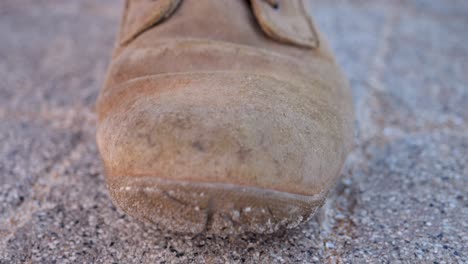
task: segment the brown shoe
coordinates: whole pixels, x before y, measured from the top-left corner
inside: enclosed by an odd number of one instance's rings
[[[115,202],[125,211],[134,217],[152,222],[174,231],[189,232],[236,233],[250,231],[261,233],[273,232],[282,227],[294,227],[308,219],[322,205],[327,194],[337,180],[353,139],[353,110],[349,88],[329,48],[313,22],[303,0],[127,0],[117,47],[113,56],[105,86],[98,101],[99,122],[97,140],[105,167],[110,192]]]

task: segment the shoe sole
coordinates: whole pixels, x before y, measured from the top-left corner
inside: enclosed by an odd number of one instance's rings
[[[282,228],[293,228],[308,220],[324,202],[327,193],[311,196],[301,195],[252,187],[247,187],[230,184],[210,183],[199,183],[169,180],[152,177],[109,177],[107,181],[111,196],[121,209],[130,215],[140,220],[153,223],[162,228],[181,233],[192,233],[237,234],[249,232],[258,233],[272,233]]]

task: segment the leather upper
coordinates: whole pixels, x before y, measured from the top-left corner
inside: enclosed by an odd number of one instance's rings
[[[314,48],[318,47],[319,43],[318,37],[312,20],[306,9],[306,5],[303,0],[284,0],[282,1],[276,0],[272,3],[265,0],[251,0],[253,10],[259,24],[266,34],[275,40],[290,44],[296,45],[309,48]]]
[[[341,167],[352,144],[354,119],[350,90],[326,42],[305,10],[308,6],[301,0],[277,0],[278,7],[266,0],[245,1],[241,0],[155,0],[128,0],[119,39],[98,104],[99,121],[98,142],[108,177],[139,176],[152,176],[176,180],[244,185],[306,195],[314,195],[329,189],[338,178]]]
[[[251,0],[251,5],[256,18],[263,31],[274,40],[294,45],[311,48],[316,48],[319,44],[318,37],[311,18],[307,12],[304,0]],[[120,44],[124,45],[135,39],[138,35],[156,25],[172,15],[183,0],[127,0],[125,4],[125,8],[119,40]]]

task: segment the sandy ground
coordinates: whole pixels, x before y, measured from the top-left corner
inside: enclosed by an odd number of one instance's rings
[[[239,263],[335,263],[468,263],[468,0],[394,0],[314,0],[314,14],[320,27],[327,35],[352,84],[357,116],[357,146],[345,167],[343,180],[333,193],[330,201],[318,216],[301,228],[268,236],[248,235],[233,237],[180,236],[134,221],[112,205],[104,183],[103,173],[94,139],[96,121],[94,105],[109,59],[121,12],[121,0],[1,0],[0,8],[0,263],[188,263]]]

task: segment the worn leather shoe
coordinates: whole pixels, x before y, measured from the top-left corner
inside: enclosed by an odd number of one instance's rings
[[[127,0],[119,36],[109,69],[107,79],[98,100],[98,123],[97,141],[105,168],[108,186],[114,202],[130,215],[174,231],[187,233],[236,233],[245,232],[270,233],[284,227],[291,228],[307,220],[322,205],[327,194],[337,181],[343,164],[352,144],[354,119],[350,90],[326,42],[313,21],[307,0]]]

